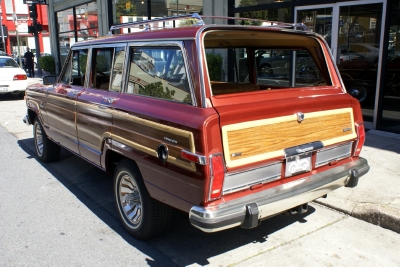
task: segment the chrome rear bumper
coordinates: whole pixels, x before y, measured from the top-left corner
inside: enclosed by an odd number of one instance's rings
[[[230,228],[241,225],[256,225],[258,224],[248,222],[249,218],[254,218],[258,220],[275,215],[323,196],[342,186],[353,187],[357,185],[358,178],[367,173],[370,168],[366,159],[360,157],[358,160],[342,165],[336,167],[323,172],[308,176],[298,180],[271,188],[258,193],[253,194],[232,201],[209,207],[195,206],[190,209],[189,217],[191,224],[205,232],[214,232]]]

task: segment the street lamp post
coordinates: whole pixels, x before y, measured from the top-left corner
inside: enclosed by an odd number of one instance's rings
[[[18,27],[17,16],[15,12],[13,12],[13,20],[15,25],[17,41],[17,45],[18,49],[17,52],[19,60],[19,64],[21,68],[22,66],[22,62],[20,52],[20,45],[18,31]]]
[[[2,10],[2,6],[1,8],[2,1],[0,0],[0,15],[1,31],[2,38],[3,48],[4,52],[6,52],[5,40],[4,35],[3,26],[2,13],[3,15]]]
[[[13,19],[16,31],[17,42],[17,46],[18,50],[17,52],[19,60],[19,64],[21,68],[22,66],[22,62],[20,54],[20,45],[18,31],[18,27],[17,23],[18,25],[17,16],[15,12],[14,13],[15,9],[15,5],[14,0],[12,0]]]

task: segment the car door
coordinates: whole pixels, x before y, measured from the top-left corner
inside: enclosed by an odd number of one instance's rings
[[[75,153],[79,154],[77,135],[75,123],[76,115],[76,105],[77,97],[84,89],[83,83],[85,75],[88,51],[88,48],[74,48],[68,56],[58,83],[52,88],[48,89],[48,99],[46,107],[47,111],[48,124],[50,129],[49,134],[51,138]],[[78,64],[73,65],[73,62],[78,62]]]
[[[86,81],[87,82],[85,90],[77,97],[77,109],[76,126],[80,152],[81,156],[85,158],[99,166],[103,165],[100,163],[104,141],[111,136],[112,114],[113,104],[119,99],[122,80],[122,68],[125,56],[125,44],[113,45],[92,46],[91,49],[89,76]]]

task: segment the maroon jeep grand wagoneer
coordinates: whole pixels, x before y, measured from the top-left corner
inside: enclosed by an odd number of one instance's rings
[[[114,176],[114,196],[121,222],[128,231],[137,238],[146,239],[161,233],[170,223],[172,207],[187,212],[192,225],[206,232],[214,232],[233,227],[254,228],[264,219],[288,211],[307,212],[307,203],[343,186],[354,187],[369,168],[367,161],[359,156],[365,139],[365,132],[359,102],[347,93],[327,45],[321,36],[293,25],[253,20],[253,25],[243,26],[243,19],[225,18],[229,25],[205,24],[204,20],[223,20],[219,18],[194,15],[164,18],[112,26],[109,36],[80,42],[73,45],[58,79],[48,76],[43,78],[44,83],[31,86],[26,90],[27,115],[23,121],[33,125],[34,139],[38,158],[45,162],[57,160],[61,146]]]

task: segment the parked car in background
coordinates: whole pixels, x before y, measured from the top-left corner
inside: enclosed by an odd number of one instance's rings
[[[113,176],[113,191],[116,209],[121,222],[127,231],[138,239],[147,239],[162,233],[170,224],[174,208],[187,213],[187,218],[193,226],[205,232],[215,232],[238,226],[247,229],[255,228],[264,220],[282,213],[306,213],[308,208],[308,203],[341,187],[356,187],[360,177],[369,172],[368,162],[360,156],[365,138],[364,122],[359,102],[346,92],[328,46],[322,36],[308,31],[295,30],[296,26],[289,24],[266,26],[244,25],[207,25],[198,14],[113,25],[108,36],[75,43],[66,57],[64,66],[58,78],[51,76],[43,76],[43,83],[29,86],[26,93],[27,114],[23,119],[26,124],[33,125],[34,141],[37,156],[43,163],[58,160],[61,146]],[[178,19],[185,23],[172,23],[176,25],[192,25],[177,29],[173,28],[147,27]],[[147,30],[123,34],[112,34],[113,30],[145,26]],[[263,54],[260,63],[256,63],[259,51],[283,50],[283,55]],[[312,67],[317,76],[309,79],[301,75],[304,67]],[[260,74],[260,66],[269,63],[273,69]],[[240,18],[224,18],[231,21]],[[240,80],[239,75],[247,78]]]
[[[28,85],[26,71],[22,70],[12,57],[8,56],[0,56],[0,94],[7,94],[9,93],[14,94],[18,94],[21,96],[23,96]]]
[[[360,55],[364,57],[370,61],[377,63],[379,56],[379,44],[369,43],[350,43],[346,44],[343,44],[339,46],[340,52],[341,52],[340,57],[341,61],[352,60],[358,56]]]

